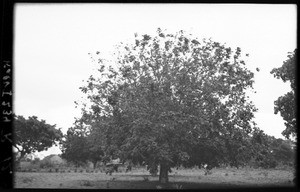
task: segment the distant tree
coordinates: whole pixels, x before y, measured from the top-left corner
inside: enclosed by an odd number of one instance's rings
[[[75,163],[77,166],[81,164],[86,162],[88,159],[88,155],[87,140],[85,135],[81,132],[82,130],[76,128],[78,127],[72,127],[70,128],[69,128],[66,135],[64,135],[64,139],[62,142],[61,148],[62,152],[62,158],[66,159],[67,161]]]
[[[104,143],[102,140],[101,134],[100,136],[96,130],[95,132],[93,128],[90,133],[87,137],[87,141],[88,155],[88,160],[92,162],[95,168],[97,164],[97,162],[102,161],[102,162],[106,162],[105,159],[104,146],[105,148]]]
[[[296,159],[295,155],[296,155],[295,151],[292,147],[291,145],[291,141],[287,140],[280,139],[276,139],[274,138],[273,142],[272,140],[271,147],[272,153],[277,162],[279,163],[289,165],[287,164],[292,164],[294,163]]]
[[[143,35],[141,36],[135,35],[135,40],[133,44],[121,44],[117,49],[113,65],[108,66],[108,61],[102,58],[99,59],[99,77],[91,76],[88,81],[88,85],[80,88],[87,95],[91,106],[83,107],[87,127],[93,121],[103,122],[98,131],[105,135],[105,142],[108,147],[106,152],[130,160],[134,163],[140,163],[145,162],[150,168],[156,170],[159,164],[159,182],[164,183],[168,182],[168,171],[172,167],[184,164],[188,166],[192,164],[199,165],[206,162],[216,164],[223,159],[220,154],[226,154],[228,148],[225,144],[225,140],[235,139],[240,131],[241,138],[252,131],[251,121],[256,110],[252,102],[248,100],[244,90],[252,88],[254,74],[245,67],[245,63],[241,58],[241,48],[232,49],[212,40],[199,40],[181,31],[175,34],[166,34],[159,28],[156,36]]]
[[[279,97],[274,103],[275,107],[274,108],[274,112],[276,115],[279,111],[284,120],[286,128],[282,133],[286,138],[289,138],[291,134],[292,136],[296,137],[296,133],[297,129],[296,124],[296,102],[295,98],[296,86],[295,78],[296,74],[297,49],[295,49],[293,53],[289,53],[288,56],[288,60],[284,61],[282,66],[278,68],[274,68],[270,73],[274,75],[277,79],[282,79],[284,83],[285,82],[289,81],[291,86],[292,90],[283,96]]]
[[[228,158],[227,161],[230,166],[231,166],[238,167],[236,168],[242,167],[248,164],[250,159],[255,155],[257,151],[255,150],[251,150],[252,146],[251,141],[251,137],[245,133],[241,131],[238,131],[230,136],[230,137],[226,139],[226,146],[227,150],[225,150],[226,154],[222,155]]]
[[[55,144],[56,146],[58,142],[60,142],[63,134],[60,129],[56,129],[56,125],[51,125],[46,123],[45,120],[40,120],[35,116],[28,117],[26,120],[23,116],[16,116],[15,114],[14,119],[13,127],[14,131],[14,145],[20,154],[19,158],[17,159],[17,163],[21,159],[27,154],[29,154],[46,150]]]
[[[271,145],[273,141],[275,138],[268,135],[264,133],[264,131],[257,128],[253,131],[253,132],[251,140],[252,145],[251,146],[249,149],[252,151],[252,157],[253,157],[255,161],[255,165],[259,167],[266,168],[274,168],[276,167],[278,163],[273,154],[273,150]]]
[[[104,154],[100,144],[99,143],[99,135],[93,131],[88,131],[88,133],[86,129],[78,128],[81,127],[77,125],[77,126],[69,128],[66,135],[63,137],[65,138],[63,142],[62,143],[62,157],[65,159],[78,165],[81,164],[88,162],[86,161],[91,161],[95,168],[98,161],[101,161]]]
[[[62,160],[60,155],[52,154],[50,155],[49,155],[45,157],[41,160],[39,164],[40,168],[57,168],[58,165],[63,165],[65,163],[63,159]]]
[[[263,131],[259,129],[255,129],[251,138],[251,146],[247,149],[251,152],[252,156],[255,160],[255,164],[258,166],[266,168],[273,168],[278,165],[281,164],[290,165],[294,163],[295,159],[295,150],[292,145],[293,142],[290,140],[277,139],[273,136],[268,135],[263,132]]]
[[[40,162],[40,158],[36,157],[36,159],[35,157],[33,161],[32,159],[32,163],[34,164],[38,164]]]

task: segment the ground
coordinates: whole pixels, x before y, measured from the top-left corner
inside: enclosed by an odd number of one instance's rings
[[[294,177],[292,170],[288,170],[272,169],[273,170],[242,168],[244,169],[224,168],[219,168],[217,169],[213,169],[211,174],[205,175],[205,171],[202,169],[184,169],[178,170],[174,169],[169,175],[170,184],[166,186],[163,186],[158,183],[158,176],[155,177],[150,175],[145,169],[136,169],[127,173],[113,173],[111,176],[99,171],[91,173],[89,172],[74,172],[74,170],[67,170],[67,172],[43,172],[43,169],[39,172],[15,172],[14,187],[17,188],[67,188],[106,189],[158,189],[162,188],[189,189],[214,188],[224,188],[228,187],[232,188],[253,187],[285,187],[294,186],[292,181]]]

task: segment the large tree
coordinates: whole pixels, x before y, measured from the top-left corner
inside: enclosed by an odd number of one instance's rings
[[[13,126],[14,132],[14,145],[20,154],[19,160],[23,158],[27,154],[29,154],[46,150],[55,144],[56,146],[60,142],[62,137],[62,133],[60,129],[56,129],[56,125],[47,124],[45,120],[40,120],[35,116],[28,117],[26,120],[23,116],[19,116],[14,115],[14,122]]]
[[[296,100],[295,96],[296,90],[296,81],[295,83],[296,69],[297,49],[295,49],[294,52],[288,54],[288,60],[284,61],[282,66],[278,68],[274,68],[270,73],[274,75],[274,77],[278,79],[282,79],[283,82],[290,82],[290,85],[292,90],[284,95],[279,97],[274,103],[275,107],[274,108],[274,113],[276,114],[280,111],[280,115],[284,118],[286,129],[281,133],[287,138],[289,138],[292,134],[292,136],[296,137],[296,133],[297,129],[296,124]]]
[[[135,34],[134,43],[122,44],[118,46],[114,55],[115,60],[107,61],[99,53],[99,76],[90,76],[86,85],[80,88],[86,94],[91,104],[83,108],[84,123],[88,125],[92,122],[98,121],[101,125],[98,130],[104,135],[107,148],[111,155],[115,155],[135,163],[146,163],[151,171],[159,169],[160,174],[159,179],[162,183],[168,182],[168,172],[171,167],[182,165],[188,166],[206,163],[216,164],[235,160],[229,156],[234,153],[236,147],[233,142],[240,140],[252,130],[251,120],[256,109],[253,104],[246,96],[245,91],[252,88],[254,74],[246,68],[245,63],[241,58],[241,48],[233,50],[224,44],[205,39],[200,40],[181,31],[175,34],[167,34],[158,28],[156,36]]]

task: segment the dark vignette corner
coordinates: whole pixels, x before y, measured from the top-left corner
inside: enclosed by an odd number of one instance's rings
[[[13,68],[13,58],[12,56],[13,50],[13,0],[2,0],[1,3],[1,33],[1,68],[0,72],[1,76],[1,82],[0,86],[1,94],[1,103],[0,107],[1,111],[0,142],[0,181],[0,189],[8,189],[13,187],[13,170],[12,147],[12,127],[13,111],[12,113],[13,92],[12,88],[13,78],[12,72]]]

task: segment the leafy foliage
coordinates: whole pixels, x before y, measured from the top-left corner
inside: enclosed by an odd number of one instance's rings
[[[81,87],[82,92],[86,93],[90,103],[90,107],[83,107],[83,116],[81,120],[86,126],[98,122],[98,131],[104,136],[107,149],[105,149],[107,155],[119,156],[136,164],[144,162],[152,169],[156,170],[160,164],[160,181],[167,181],[167,173],[170,167],[182,165],[188,166],[209,163],[217,165],[222,161],[232,161],[231,155],[240,147],[239,142],[246,135],[252,132],[251,120],[256,109],[251,101],[246,97],[245,90],[252,88],[254,74],[245,67],[245,63],[241,58],[241,48],[233,49],[214,41],[205,39],[201,41],[181,31],[175,34],[166,34],[159,28],[156,36],[152,37],[148,35],[136,36],[133,44],[120,44],[117,48],[113,65],[109,66],[109,61],[99,58],[99,77],[91,76],[87,82],[87,86]],[[226,151],[233,149],[230,153]]]
[[[33,153],[37,151],[38,152],[46,150],[52,146],[58,144],[55,142],[60,142],[63,135],[60,129],[55,129],[56,125],[52,125],[48,124],[43,120],[38,120],[36,116],[31,116],[26,119],[22,116],[14,116],[14,122],[13,126],[15,135],[14,134],[14,138],[15,146],[20,153],[20,160],[27,154]]]
[[[39,166],[41,168],[56,168],[57,166],[57,162],[52,162],[51,159],[52,158],[56,156],[55,154],[51,154],[53,155],[49,155],[45,157],[40,161]],[[64,164],[62,161],[60,164]]]
[[[288,140],[277,139],[273,139],[270,145],[272,152],[272,154],[278,163],[288,165],[295,163],[296,157],[296,151],[295,149],[291,147],[293,143],[292,141]]]
[[[289,140],[287,140],[277,139],[264,133],[262,130],[256,129],[255,130],[251,138],[251,142],[252,144],[249,148],[252,154],[252,158],[254,159],[254,165],[258,167],[269,168],[274,168],[278,165],[290,165],[294,163],[295,161],[295,149],[292,148],[293,142]]]
[[[274,108],[274,112],[276,115],[279,111],[284,120],[286,128],[282,133],[286,138],[289,138],[291,134],[292,136],[296,137],[296,102],[295,98],[296,86],[295,82],[296,68],[297,49],[295,49],[293,53],[289,53],[288,58],[285,62],[284,60],[282,67],[272,69],[271,74],[272,74],[278,79],[282,79],[284,83],[285,82],[289,81],[292,89],[291,91],[280,97],[274,102],[275,107]]]
[[[86,139],[83,135],[77,135],[74,128],[70,128],[65,136],[65,141],[62,142],[62,158],[66,159],[68,161],[73,162],[78,165],[79,164],[86,161],[87,159],[87,152],[86,148],[87,144]]]
[[[67,160],[67,161],[72,162],[78,165],[85,163],[88,161],[94,162],[94,167],[98,161],[102,160],[103,152],[96,141],[97,140],[97,136],[93,134],[88,134],[85,129],[83,131],[82,126],[78,125],[77,126],[69,128],[66,135],[64,136],[65,140],[62,143],[62,157]]]

